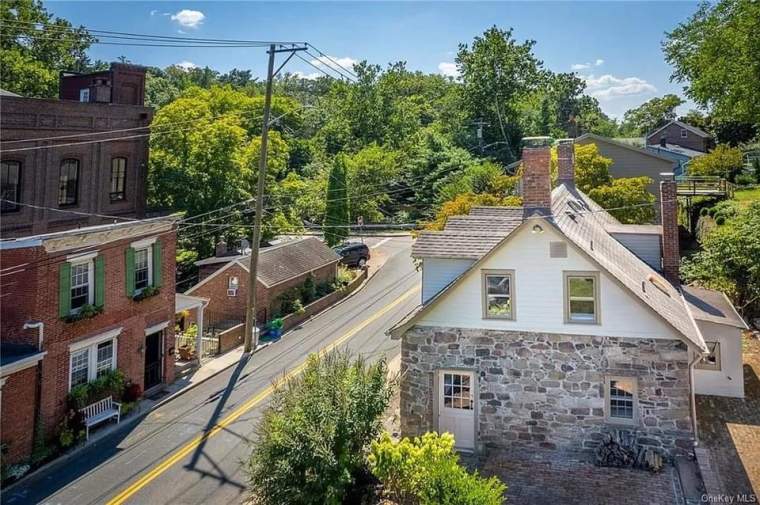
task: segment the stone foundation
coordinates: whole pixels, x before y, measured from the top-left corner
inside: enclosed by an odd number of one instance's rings
[[[476,372],[479,396],[476,409],[478,432],[475,439],[485,448],[536,447],[573,451],[595,450],[604,433],[616,428],[636,431],[641,444],[657,448],[666,456],[691,452],[693,443],[687,346],[679,340],[598,337],[485,330],[457,329],[415,326],[402,338],[401,428],[403,436],[415,436],[434,429],[434,381],[437,370],[444,368],[470,369]],[[638,386],[638,418],[635,427],[610,424],[605,418],[605,378],[609,376],[637,377]]]

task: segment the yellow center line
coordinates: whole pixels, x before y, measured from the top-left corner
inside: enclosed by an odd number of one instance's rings
[[[203,442],[221,431],[264,400],[279,386],[299,374],[305,369],[307,362],[305,361],[285,374],[280,378],[231,412],[205,433],[196,437],[177,450],[137,480],[108,501],[106,505],[120,505],[126,502],[132,496],[189,454]],[[340,346],[370,324],[417,292],[420,288],[416,287],[409,290],[392,302],[381,309],[372,316],[355,326],[336,340],[319,351],[319,354],[324,354]]]

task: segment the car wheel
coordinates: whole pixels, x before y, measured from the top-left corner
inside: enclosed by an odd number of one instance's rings
[[[366,266],[367,260],[368,259],[361,257],[358,261],[358,265],[360,268],[364,268]]]

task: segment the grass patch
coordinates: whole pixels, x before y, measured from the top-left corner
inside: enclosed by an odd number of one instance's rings
[[[734,194],[734,198],[733,199],[740,203],[744,207],[748,206],[751,202],[760,200],[760,187],[754,187],[756,188],[744,189],[737,189]]]

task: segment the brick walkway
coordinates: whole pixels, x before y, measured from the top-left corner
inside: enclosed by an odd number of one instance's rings
[[[756,336],[752,337],[745,336],[743,344],[745,396],[744,400],[711,396],[697,396],[697,417],[699,425],[699,435],[703,448],[710,452],[706,458],[700,458],[700,464],[706,459],[708,463],[702,465],[703,476],[708,493],[732,496],[754,494],[760,498],[760,340]]]
[[[503,452],[491,454],[481,466],[482,473],[489,476],[496,475],[507,485],[507,505],[610,505],[666,505],[683,503],[675,469],[668,465],[660,474],[653,474],[640,470],[597,467],[588,461],[588,457],[564,454],[553,451],[537,451],[530,453]]]

